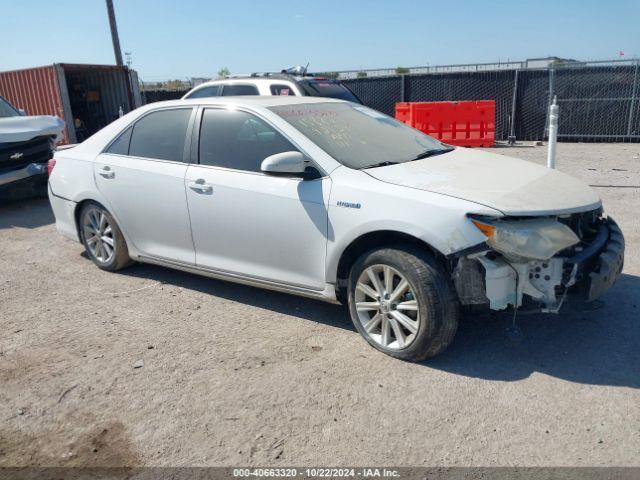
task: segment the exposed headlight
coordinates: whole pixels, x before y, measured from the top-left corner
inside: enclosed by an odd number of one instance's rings
[[[517,257],[527,259],[545,260],[550,258],[560,251],[577,244],[580,240],[574,232],[567,226],[553,219],[511,220],[513,221],[479,219],[473,218],[472,221],[476,227],[480,229],[487,238],[487,244],[492,248],[508,257]]]

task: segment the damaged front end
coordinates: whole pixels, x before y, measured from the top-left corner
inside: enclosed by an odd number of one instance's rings
[[[622,271],[624,255],[624,239],[621,231],[613,220],[602,216],[603,212],[599,209],[577,214],[536,218],[519,217],[513,218],[506,217],[498,218],[470,216],[471,220],[487,238],[486,242],[452,257],[453,281],[462,305],[486,305],[493,310],[503,310],[509,307],[530,309],[557,313],[569,294],[585,301],[593,301],[611,287]]]

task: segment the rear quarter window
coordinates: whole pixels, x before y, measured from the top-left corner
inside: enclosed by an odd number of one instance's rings
[[[255,85],[241,84],[232,84],[223,86],[222,95],[225,96],[244,96],[259,95],[258,89]]]
[[[295,93],[291,87],[292,86],[286,85],[278,84],[274,84],[270,86],[270,91],[272,95],[277,96],[295,96]]]
[[[105,152],[117,155],[125,155],[125,156],[129,154],[129,146],[133,127],[130,127],[114,140]]]

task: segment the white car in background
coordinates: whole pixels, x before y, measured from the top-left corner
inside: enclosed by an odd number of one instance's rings
[[[90,258],[100,268],[114,272],[138,260],[227,280],[347,304],[355,327],[372,346],[394,357],[416,361],[441,353],[454,338],[461,305],[498,310],[520,308],[557,311],[568,294],[592,300],[607,290],[621,273],[624,251],[623,236],[614,221],[602,215],[601,201],[591,189],[567,175],[531,163],[481,151],[447,146],[381,113],[354,103],[323,98],[275,96],[268,97],[202,98],[154,103],[125,115],[73,149],[57,152],[48,188],[58,231],[83,243]],[[232,318],[224,328],[234,328]]]
[[[46,193],[46,178],[48,161],[52,158],[53,152],[57,144],[62,138],[62,132],[65,126],[64,121],[57,117],[44,115],[38,116],[29,116],[23,111],[16,108],[0,95],[0,204],[6,200],[20,198],[24,192],[41,195]]]
[[[228,96],[310,96],[340,99],[356,103],[362,103],[354,93],[345,85],[337,80],[316,75],[298,74],[283,73],[256,73],[249,75],[236,76],[205,82],[195,87],[185,94],[181,99],[189,99]]]

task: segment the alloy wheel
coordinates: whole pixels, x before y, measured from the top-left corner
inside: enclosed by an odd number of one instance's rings
[[[420,325],[420,316],[417,299],[409,282],[400,272],[388,265],[378,264],[367,267],[361,274],[356,284],[354,292],[354,301],[359,320],[365,332],[375,343],[387,349],[397,350],[406,348],[414,341]]]
[[[115,255],[115,242],[113,234],[113,229],[105,212],[96,207],[92,207],[85,211],[83,219],[83,233],[86,244],[92,255],[101,263],[109,263]]]

